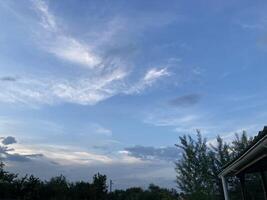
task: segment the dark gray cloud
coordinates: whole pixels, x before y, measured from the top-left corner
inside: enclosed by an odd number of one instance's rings
[[[185,107],[190,106],[197,104],[200,100],[201,99],[201,95],[200,94],[196,94],[192,93],[194,94],[189,94],[177,97],[174,99],[170,101],[170,105],[181,107]]]
[[[13,82],[17,81],[18,78],[13,76],[2,76],[4,77],[0,77],[0,80],[3,81],[9,82]]]
[[[0,147],[0,159],[6,161],[24,162],[26,162],[30,161],[34,158],[39,158],[44,156],[41,154],[32,154],[24,155],[16,153],[9,153],[15,150],[11,149],[5,149],[5,147]]]
[[[10,136],[3,138],[2,143],[2,144],[6,145],[13,144],[17,142],[15,138],[11,136]]]
[[[13,148],[9,148],[9,147],[5,145],[8,145],[13,144],[17,142],[15,138],[11,136],[7,136],[9,137],[1,137],[3,146],[0,145],[0,160],[9,161],[24,162],[31,161],[31,159],[40,157],[44,157],[43,156],[42,154],[33,154],[23,155],[18,153],[14,153],[15,149]]]
[[[180,151],[175,147],[160,147],[162,148],[151,147],[141,146],[137,145],[137,146],[125,148],[125,150],[129,152],[131,156],[138,158],[145,159],[153,160],[154,159],[164,160],[171,161],[175,161],[179,158],[180,154]]]

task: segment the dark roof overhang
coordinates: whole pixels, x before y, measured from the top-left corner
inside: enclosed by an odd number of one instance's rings
[[[252,167],[263,160],[263,159],[266,160],[267,154],[267,127],[264,127],[264,130],[259,132],[259,133],[254,139],[250,145],[236,158],[232,161],[223,167],[222,171],[219,173],[219,177],[231,175],[237,175],[241,173],[246,171],[247,169]],[[254,166],[254,170],[256,169]],[[267,170],[267,165],[266,168]]]

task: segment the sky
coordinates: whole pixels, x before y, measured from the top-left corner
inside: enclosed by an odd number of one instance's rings
[[[5,162],[7,170],[22,174],[34,174],[44,180],[63,173],[70,181],[89,180],[97,172],[105,174],[114,181],[114,188],[125,188],[135,186],[145,187],[152,182],[164,187],[175,187],[175,178],[174,163],[179,159],[180,151],[173,145],[179,142],[179,136],[186,134],[194,136],[197,128],[211,142],[220,134],[226,141],[230,141],[234,134],[246,130],[252,137],[267,124],[266,80],[267,68],[267,2],[262,0],[251,1],[247,0],[226,1],[216,0],[188,1],[189,0],[148,1],[68,0],[61,1],[43,0],[5,0],[0,2],[0,139],[0,155]]]

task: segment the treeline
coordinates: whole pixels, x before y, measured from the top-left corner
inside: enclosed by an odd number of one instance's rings
[[[229,162],[245,150],[252,140],[244,131],[241,135],[236,135],[232,142],[225,142],[219,135],[216,141],[208,142],[206,138],[203,138],[199,131],[197,131],[197,136],[193,137],[189,135],[185,135],[179,138],[180,140],[176,146],[181,150],[182,154],[176,164],[176,180],[179,193],[173,189],[164,189],[152,184],[146,190],[138,187],[122,190],[116,190],[108,193],[107,176],[99,174],[94,175],[91,183],[82,181],[78,182],[68,182],[64,176],[53,177],[48,181],[43,181],[33,175],[29,176],[20,177],[16,174],[10,173],[4,170],[4,164],[0,163],[0,199],[9,200],[224,200],[221,180],[219,179],[218,174],[224,165]],[[256,173],[251,175],[246,175],[247,199],[255,199],[259,200],[264,199],[260,179]],[[241,199],[240,184],[238,179],[234,177],[228,177],[227,180],[229,184],[230,196],[230,200],[237,200]]]
[[[176,146],[182,150],[182,156],[177,164],[176,162],[177,182],[178,188],[182,191],[184,199],[189,200],[224,200],[222,184],[218,174],[221,171],[222,167],[233,159],[246,149],[248,145],[252,142],[252,138],[249,138],[245,131],[241,135],[236,134],[232,142],[224,142],[222,138],[218,136],[216,141],[210,142],[208,143],[206,138],[203,138],[199,131],[197,131],[197,137],[192,138],[190,135],[180,137],[180,142]],[[264,199],[262,188],[258,174],[250,174],[246,176],[247,199],[255,199],[259,200]],[[242,199],[241,196],[239,179],[235,177],[228,177],[227,180],[229,185],[230,199],[233,200],[238,200]]]
[[[5,164],[1,163],[0,168],[0,199],[7,200],[174,200],[179,198],[179,196],[175,190],[164,189],[152,184],[146,190],[138,187],[126,189],[127,190],[116,190],[113,192],[108,192],[107,179],[106,175],[97,174],[93,176],[93,180],[92,183],[82,181],[73,183],[74,182],[68,182],[64,176],[53,177],[48,181],[43,181],[36,177],[32,175],[19,178],[17,174],[10,173],[4,170],[4,165]]]

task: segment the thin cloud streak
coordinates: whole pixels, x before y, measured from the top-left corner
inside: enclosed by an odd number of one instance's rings
[[[77,80],[67,80],[63,79],[59,80],[55,78],[38,79],[32,78],[22,78],[13,84],[1,84],[0,89],[3,91],[0,95],[0,101],[8,103],[22,103],[27,105],[36,104],[54,104],[64,102],[74,103],[84,105],[94,105],[99,102],[119,94],[126,94],[130,95],[138,93],[153,85],[155,82],[168,74],[166,71],[159,70],[160,74],[149,79],[142,79],[136,83],[126,84],[124,79],[128,74],[124,71],[118,69],[111,72],[111,73],[93,78],[81,78]]]
[[[133,94],[140,93],[147,88],[151,86],[155,83],[163,78],[170,76],[172,74],[166,69],[168,68],[152,68],[148,70],[144,76],[144,77],[131,87],[127,90],[124,92],[127,94]]]
[[[81,42],[75,38],[69,36],[62,31],[56,21],[55,17],[49,10],[48,6],[45,2],[41,0],[36,0],[38,1],[33,1],[37,12],[41,19],[40,23],[43,28],[46,32],[42,32],[41,37],[43,38],[41,44],[44,49],[59,58],[68,61],[90,68],[95,68],[101,61],[99,57],[93,53],[91,48],[86,44]]]

